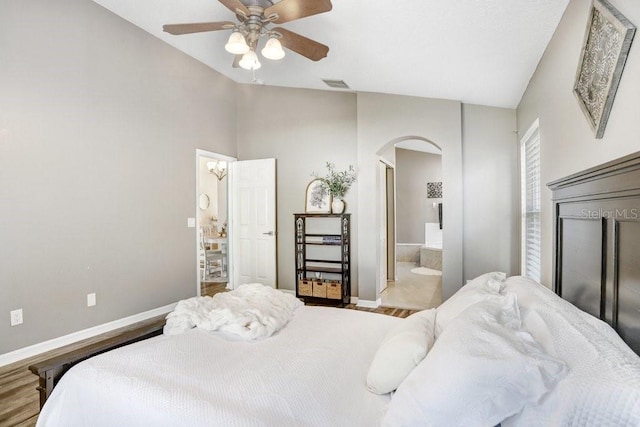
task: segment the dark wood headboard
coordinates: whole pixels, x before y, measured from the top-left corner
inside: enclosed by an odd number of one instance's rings
[[[547,184],[553,193],[554,221],[554,292],[578,307],[610,324],[636,353],[640,354],[640,152],[638,152]]]

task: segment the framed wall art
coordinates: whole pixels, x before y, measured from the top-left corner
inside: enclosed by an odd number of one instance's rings
[[[442,198],[442,182],[430,182],[428,183],[427,184],[427,198]]]
[[[597,138],[602,138],[609,116],[627,57],[636,29],[618,10],[605,0],[594,0],[586,32],[573,90],[578,100],[580,106]]]
[[[327,188],[322,179],[314,179],[307,185],[305,203],[305,213],[331,213],[331,196]]]

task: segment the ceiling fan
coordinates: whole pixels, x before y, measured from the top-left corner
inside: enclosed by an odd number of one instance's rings
[[[283,46],[309,59],[317,61],[327,56],[330,47],[281,27],[269,28],[270,24],[281,24],[305,17],[327,12],[332,9],[331,0],[282,0],[278,2],[274,0],[218,0],[226,7],[234,13],[239,23],[227,21],[178,24],[169,24],[162,26],[165,32],[175,35],[224,30],[233,30],[225,47],[228,52],[236,55],[233,66],[251,70],[259,69],[261,65],[256,54],[258,42],[261,37],[269,38],[261,52],[264,57],[275,60],[283,58],[285,54]]]

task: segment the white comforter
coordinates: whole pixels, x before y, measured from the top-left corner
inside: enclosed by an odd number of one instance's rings
[[[223,332],[209,332],[193,329],[179,335],[163,335],[94,357],[72,368],[62,379],[45,405],[38,419],[39,427],[110,426],[371,426],[377,424],[390,397],[373,394],[367,391],[365,381],[370,363],[387,330],[401,320],[393,317],[343,309],[305,306],[297,310],[289,323],[270,338],[258,341],[244,341]]]
[[[536,405],[527,405],[522,412],[503,422],[503,426],[526,426],[635,427],[640,426],[640,360],[609,325],[580,310],[541,285],[521,277],[512,277],[506,280],[505,291],[517,293],[524,326],[548,354],[564,361],[569,367],[569,373]]]
[[[213,296],[195,297],[180,301],[174,310],[167,317],[167,322],[164,328],[164,334],[174,335],[186,332],[194,327],[209,331],[225,331],[236,335],[244,339],[255,339],[269,337],[289,322],[297,308],[304,304],[294,296],[258,283],[242,285],[230,292],[219,293]]]

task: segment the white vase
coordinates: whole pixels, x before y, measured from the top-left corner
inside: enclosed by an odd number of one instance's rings
[[[345,204],[343,200],[339,198],[334,198],[331,205],[331,209],[333,214],[341,214],[344,212],[345,208]]]

